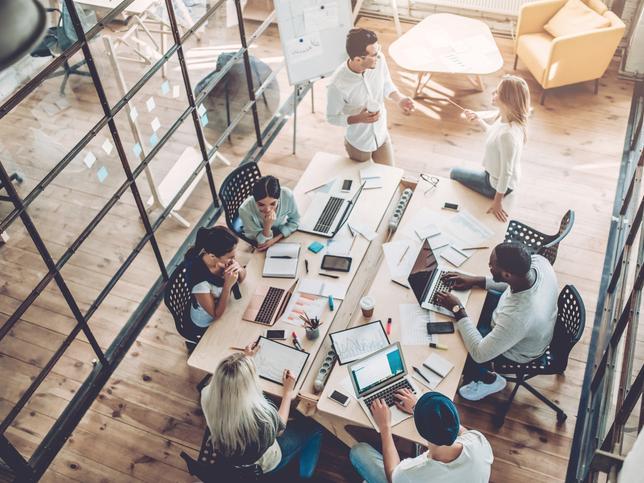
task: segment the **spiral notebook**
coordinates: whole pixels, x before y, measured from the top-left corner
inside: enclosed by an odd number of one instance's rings
[[[300,248],[300,243],[277,243],[269,248],[267,251],[263,269],[263,277],[278,278],[295,278],[297,271]]]

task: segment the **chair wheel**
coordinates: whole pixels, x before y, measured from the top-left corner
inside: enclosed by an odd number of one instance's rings
[[[16,173],[15,179],[17,183],[18,184],[22,184],[24,180],[23,176],[20,173]]]
[[[567,419],[567,415],[563,412],[558,412],[557,415],[557,423],[560,424],[561,424]]]

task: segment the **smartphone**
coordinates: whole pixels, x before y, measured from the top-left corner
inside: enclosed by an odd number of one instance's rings
[[[427,322],[427,330],[428,334],[439,334],[454,333],[455,329],[454,328],[454,323],[447,321],[443,322]]]
[[[286,338],[285,330],[267,330],[266,334],[266,338],[268,339],[277,340],[285,340]]]
[[[453,203],[445,202],[443,208],[443,209],[455,211],[459,211],[459,205],[455,203]]]
[[[348,192],[351,190],[352,182],[352,180],[350,179],[345,179],[343,182],[342,186],[341,191]]]
[[[349,401],[349,396],[343,394],[336,390],[335,389],[328,397],[332,400],[345,407],[348,405]]]
[[[325,255],[322,261],[321,268],[325,270],[334,271],[349,272],[351,267],[352,259],[351,257],[345,257],[330,255]]]

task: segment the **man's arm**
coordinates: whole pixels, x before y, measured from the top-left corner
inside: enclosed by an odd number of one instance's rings
[[[400,463],[400,458],[394,442],[392,431],[390,426],[385,430],[381,432],[381,438],[383,453],[383,457],[385,473],[389,482],[391,483],[394,470]]]
[[[344,112],[344,108],[345,104],[342,93],[332,84],[327,87],[327,100],[326,119],[330,124],[342,127],[346,127],[349,125],[348,116]]]

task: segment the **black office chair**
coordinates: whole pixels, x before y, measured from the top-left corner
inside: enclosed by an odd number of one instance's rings
[[[60,16],[57,25],[48,29],[42,41],[31,54],[32,57],[52,57],[64,51],[77,41],[77,36],[64,3],[62,3],[62,10],[55,8],[49,8],[45,10],[48,12],[58,12]],[[60,94],[64,95],[65,88],[68,80],[71,75],[75,75],[91,77],[91,73],[80,69],[88,62],[85,59],[72,65],[69,64],[68,59],[64,61],[62,69],[49,75],[48,78],[63,76],[63,80],[60,89]],[[91,22],[81,9],[77,7],[83,28]]]
[[[9,175],[9,181],[12,182],[14,181],[18,184],[22,184],[23,180],[22,176],[19,173],[15,172]],[[0,195],[0,201],[12,201],[9,197],[4,195]],[[1,190],[5,188],[3,183],[1,179],[0,181],[0,190]]]
[[[174,270],[166,287],[164,295],[164,303],[172,314],[178,333],[185,339],[185,343],[189,353],[193,351],[206,329],[195,325],[190,318],[190,302],[191,298],[190,287],[188,280],[188,273],[185,260]]]
[[[240,166],[230,173],[224,180],[220,188],[219,194],[228,227],[242,239],[255,247],[257,241],[247,238],[243,233],[243,229],[241,221],[238,215],[239,208],[246,198],[251,195],[253,186],[257,180],[261,177],[261,173],[256,163],[250,162]]]
[[[190,474],[198,478],[205,483],[241,483],[259,480],[263,474],[260,466],[256,464],[241,468],[237,468],[218,463],[213,450],[210,440],[210,431],[206,428],[198,459],[194,459],[185,452],[181,452],[180,455],[185,461]]]
[[[514,377],[506,376],[507,381],[516,383],[509,399],[494,417],[494,421],[498,426],[502,426],[518,389],[522,386],[555,411],[557,415],[558,424],[562,423],[568,418],[564,411],[529,384],[527,380],[539,375],[546,375],[563,374],[567,366],[569,355],[573,347],[581,338],[585,324],[585,309],[583,301],[575,287],[567,284],[560,293],[558,300],[558,311],[552,340],[546,352],[540,357],[527,363],[506,363],[494,364],[494,370],[501,374],[514,374]]]
[[[561,221],[558,233],[553,235],[547,235],[538,231],[531,227],[515,220],[510,221],[505,234],[505,242],[513,241],[520,242],[529,248],[532,253],[536,253],[545,257],[553,266],[556,259],[559,244],[570,232],[574,223],[575,216],[573,210],[568,210]]]

